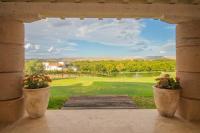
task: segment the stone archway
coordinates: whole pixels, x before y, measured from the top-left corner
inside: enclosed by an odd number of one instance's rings
[[[176,36],[177,48],[177,75],[181,78],[182,91],[179,109],[179,114],[186,119],[191,120],[200,120],[200,89],[199,91],[200,83],[200,6],[198,0],[185,1],[169,0],[160,0],[157,2],[153,0],[138,0],[134,1],[128,0],[112,0],[108,1],[104,0],[84,0],[84,2],[80,0],[73,0],[69,1],[61,0],[39,0],[36,2],[24,0],[12,0],[6,1],[0,3],[0,81],[1,85],[0,102],[1,109],[0,110],[0,121],[15,121],[23,116],[23,103],[22,86],[21,81],[23,77],[24,51],[24,22],[30,22],[48,17],[58,17],[62,18],[73,17],[85,18],[83,17],[96,18],[151,18],[160,19],[168,22],[177,24],[177,32]]]

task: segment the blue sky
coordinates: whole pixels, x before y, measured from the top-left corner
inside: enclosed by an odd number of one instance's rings
[[[138,20],[132,19],[123,19],[119,20],[115,19],[105,19],[101,20],[88,18],[88,19],[81,20],[77,18],[69,18],[64,20],[52,18],[25,24],[25,42],[26,58],[52,58],[75,57],[134,57],[157,56],[175,56],[175,25],[164,22],[158,20],[148,19],[142,19]]]

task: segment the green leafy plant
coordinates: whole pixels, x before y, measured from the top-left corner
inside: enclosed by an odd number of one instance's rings
[[[24,87],[24,88],[29,89],[33,89],[44,88],[49,86],[49,82],[51,82],[51,81],[50,77],[44,74],[33,74],[31,75],[25,75],[25,77],[23,81]]]
[[[165,75],[161,75],[158,79],[157,77],[156,80],[157,82],[155,86],[161,89],[180,89],[181,88],[180,83],[180,79],[178,77],[174,78],[170,77],[170,75],[168,74],[163,74]]]
[[[25,73],[29,75],[36,74],[38,74],[45,73],[45,69],[44,66],[41,61],[37,60],[28,60],[30,61],[26,61],[25,64]]]

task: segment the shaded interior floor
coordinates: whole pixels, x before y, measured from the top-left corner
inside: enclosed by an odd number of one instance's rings
[[[133,101],[129,96],[125,95],[106,95],[104,96],[73,96],[68,99],[65,103],[63,108],[61,109],[126,109],[130,108],[134,109],[137,108]]]
[[[38,119],[31,119],[26,116],[20,120],[16,123],[3,129],[0,133],[60,133],[117,133],[200,133],[200,123],[194,123],[188,122],[183,120],[178,117],[172,119],[166,118],[159,116],[156,110],[146,109],[115,109],[116,110],[108,109],[104,110],[104,109],[99,110],[95,109],[88,110],[49,110],[46,112],[46,116]]]

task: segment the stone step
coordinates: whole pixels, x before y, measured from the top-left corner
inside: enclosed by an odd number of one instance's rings
[[[118,95],[120,96],[112,95],[108,95],[104,96],[76,96],[70,97],[68,101],[66,101],[63,108],[62,108],[63,110],[70,109],[135,109],[137,108],[135,104],[131,98],[129,96],[125,95]]]

